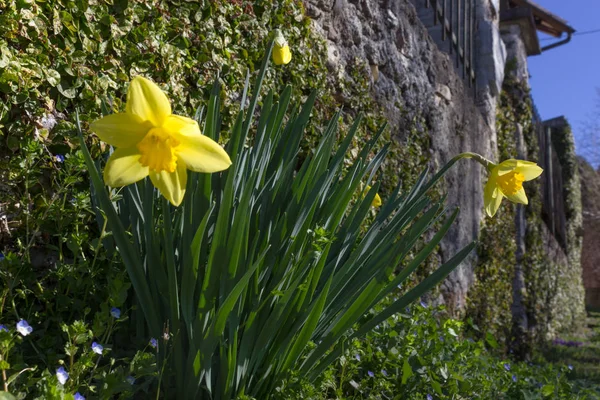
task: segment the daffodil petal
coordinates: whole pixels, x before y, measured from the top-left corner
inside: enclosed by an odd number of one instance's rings
[[[533,162],[522,160],[510,159],[504,161],[497,166],[495,170],[499,176],[501,176],[512,171],[518,172],[525,176],[525,180],[528,181],[537,178],[543,171],[543,169]]]
[[[137,115],[129,113],[118,113],[105,116],[102,118],[91,123],[90,128],[101,140],[115,147],[130,147],[134,146],[145,136],[152,126],[143,120]]]
[[[126,111],[129,113],[135,114],[145,121],[150,121],[156,127],[160,127],[168,116],[171,114],[171,107],[167,97],[155,83],[145,78],[138,76],[133,79],[130,84],[127,96]]]
[[[135,146],[131,148],[124,148],[116,149],[110,157],[104,169],[104,180],[107,185],[113,187],[121,187],[138,181],[149,175],[149,171],[148,167],[144,167],[139,161],[140,155],[138,150]]]
[[[525,165],[520,165],[515,168],[515,172],[519,173],[523,175],[525,179],[525,181],[529,181],[534,179],[541,175],[543,171],[543,169],[536,164],[534,163],[528,163]]]
[[[514,170],[517,166],[519,162],[519,160],[514,159],[510,159],[504,161],[497,166],[494,170],[494,171],[497,175],[501,176]]]
[[[182,162],[178,162],[177,169],[171,173],[165,170],[160,172],[150,171],[150,178],[154,186],[159,190],[161,194],[175,206],[180,205],[183,200],[185,192],[187,180],[186,164]]]
[[[491,176],[484,188],[484,204],[485,210],[489,217],[493,217],[497,211],[502,201],[503,195],[498,189],[494,180]]]
[[[198,133],[198,134],[189,136],[181,135],[175,136],[180,143],[177,149],[177,157],[185,163],[189,169],[196,172],[211,173],[226,170],[231,164],[230,158],[224,149],[217,143],[211,139]]]
[[[284,64],[288,64],[291,60],[292,58],[292,54],[290,49],[289,46],[285,46],[283,49],[283,62]]]
[[[165,120],[163,124],[163,129],[167,130],[171,134],[175,135],[190,136],[200,136],[201,134],[200,129],[198,123],[194,120],[190,118],[182,116],[176,115],[169,115]]]
[[[506,196],[511,202],[516,203],[527,205],[528,204],[528,200],[524,189],[522,188],[519,190],[514,194],[510,195],[506,195]]]

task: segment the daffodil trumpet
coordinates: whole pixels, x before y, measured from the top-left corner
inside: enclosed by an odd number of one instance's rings
[[[229,156],[221,146],[211,139],[201,134],[199,126],[195,120],[182,116],[172,114],[168,98],[154,82],[139,76],[131,81],[128,92],[125,112],[108,115],[92,123],[90,127],[102,140],[116,148],[110,157],[104,169],[104,181],[110,187],[120,187],[134,183],[148,176],[153,184],[166,199],[177,207],[182,202],[185,193],[188,169],[196,172],[211,173],[227,169],[232,164]]]
[[[484,189],[484,205],[487,216],[493,217],[496,213],[504,196],[513,203],[524,204],[528,204],[528,200],[523,186],[523,182],[530,181],[542,175],[543,169],[533,162],[514,159],[505,160],[499,164],[496,164],[475,153],[466,152],[458,155],[451,160],[450,165],[459,160],[465,158],[471,158],[483,165],[489,173],[489,177]]]

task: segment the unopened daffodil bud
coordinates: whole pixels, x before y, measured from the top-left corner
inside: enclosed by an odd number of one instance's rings
[[[272,57],[273,61],[276,65],[283,65],[287,64],[291,61],[292,55],[287,41],[280,30],[275,30],[274,45],[272,53]]]
[[[382,205],[382,201],[381,198],[378,193],[376,193],[371,204],[372,207],[379,207]],[[363,197],[371,190],[371,186],[367,185],[363,193]]]

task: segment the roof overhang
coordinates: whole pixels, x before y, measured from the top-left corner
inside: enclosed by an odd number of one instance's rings
[[[531,7],[518,7],[501,11],[500,28],[504,25],[519,25],[525,47],[528,56],[541,54],[541,49],[534,20],[533,17]]]
[[[560,45],[568,42],[575,31],[565,20],[553,14],[530,0],[503,0],[501,6],[500,21],[500,25],[512,25],[516,24],[520,26],[523,38],[528,55],[538,55],[543,51]],[[566,33],[567,37],[566,39],[541,48],[537,32],[539,31],[557,38],[561,37]]]

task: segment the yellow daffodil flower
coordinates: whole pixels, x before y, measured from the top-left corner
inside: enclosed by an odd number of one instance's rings
[[[490,162],[488,168],[490,175],[484,189],[484,204],[486,213],[491,217],[495,215],[503,198],[506,197],[511,201],[515,203],[528,204],[528,200],[522,185],[524,181],[529,181],[534,179],[541,175],[543,169],[536,164],[528,161],[509,159],[497,165]]]
[[[372,207],[379,207],[382,205],[382,201],[381,198],[377,192],[371,204]],[[363,193],[363,197],[371,190],[371,186],[367,185],[364,192]]]
[[[131,81],[128,92],[125,112],[105,116],[91,124],[91,129],[105,142],[116,148],[108,161],[104,170],[104,181],[108,186],[119,187],[134,183],[148,176],[153,184],[167,200],[177,207],[182,202],[185,192],[187,177],[187,169],[198,172],[209,173],[225,170],[231,165],[229,156],[220,145],[211,139],[202,135],[197,122],[189,118],[172,114],[168,98],[155,83],[142,77],[136,77]]]
[[[276,65],[283,65],[287,64],[291,61],[292,55],[290,49],[286,40],[283,35],[278,28],[275,32],[275,41],[272,53],[272,57],[273,61]]]

